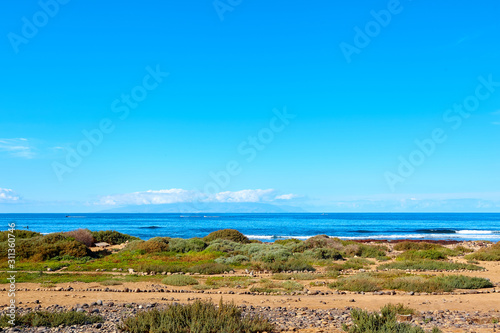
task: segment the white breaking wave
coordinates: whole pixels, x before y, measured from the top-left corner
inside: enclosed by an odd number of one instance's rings
[[[480,240],[484,239],[484,235],[488,235],[487,239],[496,239],[500,240],[500,232],[496,231],[483,231],[463,230],[453,234],[445,234],[441,233],[433,234],[402,234],[380,235],[347,236],[328,236],[332,238],[349,239],[444,239],[473,239]],[[276,239],[276,240],[293,238],[302,240],[306,240],[315,236],[292,236],[284,235],[286,236],[268,235],[244,235],[250,239],[263,239],[267,240]]]
[[[458,230],[460,231],[456,231],[456,233],[461,234],[466,234],[470,235],[475,234],[495,234],[500,233],[500,231],[481,230]]]

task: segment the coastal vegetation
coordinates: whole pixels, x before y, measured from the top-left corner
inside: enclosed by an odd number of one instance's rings
[[[470,254],[465,257],[467,259],[473,260],[490,261],[500,261],[500,242],[496,243],[490,247],[479,250],[477,252]]]
[[[267,320],[261,317],[255,316],[249,316],[243,317],[240,309],[235,305],[231,303],[223,303],[222,298],[217,308],[213,303],[206,301],[197,301],[191,304],[184,305],[180,304],[170,305],[166,310],[158,310],[156,309],[140,312],[135,315],[124,319],[121,329],[126,332],[135,333],[161,332],[178,333],[190,332],[195,333],[220,333],[239,332],[244,333],[270,332],[274,331],[274,326]]]
[[[155,281],[172,286],[188,286],[200,290],[224,288],[247,288],[256,292],[291,292],[305,289],[299,281],[328,280],[329,288],[354,291],[376,291],[386,289],[421,292],[435,292],[465,289],[485,288],[492,286],[488,280],[461,276],[447,277],[405,274],[401,271],[480,271],[484,269],[476,264],[452,261],[452,257],[461,257],[473,250],[460,245],[448,247],[438,244],[422,242],[400,242],[391,247],[386,245],[364,243],[319,235],[303,241],[296,239],[283,239],[270,243],[251,241],[239,231],[230,229],[215,231],[202,238],[185,239],[166,237],[159,237],[143,240],[114,231],[91,231],[84,228],[68,232],[44,235],[29,231],[16,231],[17,241],[16,246],[18,282],[35,282],[47,286],[65,282],[95,282],[110,286],[137,281]],[[469,260],[498,260],[500,246],[495,244],[465,256]],[[226,274],[237,270],[249,272],[267,272],[272,274],[266,281],[233,276],[209,276]],[[0,237],[0,251],[5,259],[8,247],[6,232],[1,232]],[[114,246],[110,249],[89,248],[97,242],[105,242]],[[0,268],[7,269],[7,262],[4,258],[0,263]],[[112,271],[123,274],[114,275],[103,273]],[[64,271],[81,273],[65,275]],[[47,274],[42,271],[50,271],[58,274]]]
[[[16,316],[15,321],[16,326],[41,327],[59,327],[77,325],[85,325],[104,322],[102,317],[98,315],[91,315],[84,313],[73,311],[60,312],[38,311]],[[9,327],[8,321],[10,320],[10,317],[3,315],[0,319],[0,327]]]
[[[386,272],[368,272],[342,277],[328,285],[332,289],[360,292],[373,292],[383,290],[399,290],[409,292],[425,292],[429,293],[438,292],[449,292],[458,289],[477,289],[494,287],[490,280],[483,278],[460,275],[442,275],[438,276],[428,275],[416,275],[400,273]]]
[[[355,309],[351,310],[351,316],[353,323],[350,327],[344,324],[343,330],[350,333],[385,333],[389,332],[408,333],[425,333],[426,331],[420,327],[409,323],[399,322],[397,319],[397,315],[412,315],[415,311],[400,304],[396,305],[388,304],[382,308],[380,312],[370,312],[359,309]],[[442,332],[438,328],[434,328],[430,333],[438,333]]]

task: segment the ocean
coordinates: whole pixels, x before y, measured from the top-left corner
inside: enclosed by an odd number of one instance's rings
[[[144,239],[160,236],[185,238],[202,237],[213,231],[226,228],[237,229],[251,239],[266,241],[290,238],[304,239],[321,234],[348,239],[416,239],[481,240],[500,241],[500,213],[327,213],[251,214],[204,214],[170,213],[168,214],[73,214],[69,216],[62,214],[0,214],[0,230],[7,230],[9,223],[15,222],[17,229],[27,229],[43,233],[50,233],[85,228],[95,231],[100,230],[114,230]]]

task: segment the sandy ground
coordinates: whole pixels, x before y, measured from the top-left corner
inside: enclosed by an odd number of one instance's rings
[[[445,310],[488,313],[496,317],[500,317],[500,262],[480,262],[480,266],[486,267],[487,271],[479,272],[443,273],[447,274],[460,274],[488,278],[493,282],[495,288],[483,289],[481,294],[431,295],[409,295],[403,292],[399,292],[395,295],[375,295],[368,293],[363,295],[348,292],[344,295],[305,295],[295,296],[241,295],[237,294],[242,289],[232,289],[236,294],[218,294],[218,292],[230,291],[231,289],[210,290],[211,294],[203,293],[125,292],[77,291],[80,289],[93,288],[107,288],[97,283],[63,283],[56,286],[65,288],[72,287],[75,291],[35,291],[41,285],[33,283],[17,283],[17,289],[30,289],[30,291],[18,291],[16,298],[20,307],[32,307],[39,303],[43,308],[55,304],[63,306],[74,306],[78,304],[91,303],[100,300],[117,304],[128,303],[170,303],[172,298],[178,302],[187,302],[195,299],[211,299],[217,302],[222,296],[225,301],[233,301],[239,305],[245,305],[301,308],[306,307],[310,309],[325,309],[355,307],[370,310],[378,310],[387,303],[401,303],[409,306],[419,311],[428,311]],[[151,282],[137,282],[108,287],[112,289],[124,290],[125,288],[146,290],[155,289],[159,287],[171,290],[191,290],[190,287],[168,287]],[[310,290],[328,291],[327,287],[309,287],[309,281],[299,281]],[[3,291],[0,296],[0,306],[6,306],[9,300],[7,293]],[[334,332],[334,330],[319,330],[303,330],[300,332]],[[475,332],[494,332],[496,328],[485,331],[478,330]],[[458,330],[449,329],[445,332],[458,332]],[[8,284],[1,284],[0,288],[7,288]],[[429,272],[428,274],[444,274]],[[241,271],[235,275],[242,275]],[[260,275],[259,278],[269,276]]]

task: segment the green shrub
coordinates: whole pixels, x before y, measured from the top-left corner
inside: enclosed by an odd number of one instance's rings
[[[371,258],[380,258],[385,256],[387,249],[383,246],[368,245],[359,243],[350,243],[345,246],[343,250],[344,254],[348,257],[353,257],[358,256],[356,257]]]
[[[294,273],[290,274],[286,273],[279,273],[272,275],[272,279],[277,280],[292,280],[290,279],[299,280],[314,280],[318,277],[317,276],[311,273]]]
[[[175,274],[177,275],[172,275],[168,276],[162,280],[162,283],[172,286],[181,286],[196,285],[200,282],[194,278],[190,276],[184,275],[179,275]]]
[[[335,249],[340,250],[344,247],[343,246],[340,240],[335,238],[330,238],[329,236],[325,235],[318,235],[308,239],[304,242],[305,246],[310,249],[317,248],[331,248]]]
[[[460,275],[448,275],[446,276],[437,276],[432,279],[445,288],[449,290],[460,289],[476,289],[489,288],[494,286],[489,279],[482,278],[476,277],[471,277]]]
[[[452,290],[445,290],[442,285],[433,280],[423,276],[408,275],[395,278],[391,280],[386,281],[383,285],[385,288],[390,289],[400,290],[410,292],[425,292],[430,293],[435,292],[450,291]]]
[[[196,265],[190,268],[189,267],[189,271],[193,273],[197,273],[205,275],[221,274],[232,270],[230,266],[224,264],[216,263],[206,263],[202,264]]]
[[[407,307],[404,305],[400,303],[394,305],[390,303],[384,306],[389,312],[395,312],[396,314],[403,315],[413,315],[416,313],[414,309]]]
[[[236,242],[231,241],[222,239],[217,239],[213,241],[212,241],[208,247],[206,249],[207,251],[216,252],[221,252],[230,253],[238,250],[241,248],[241,244]]]
[[[373,264],[373,262],[367,259],[363,258],[350,258],[350,259],[343,263],[337,263],[330,265],[326,268],[327,272],[339,272],[345,270],[351,269],[353,270],[357,270],[366,268],[372,264]]]
[[[417,242],[405,241],[403,242],[398,243],[394,246],[394,250],[398,251],[419,250],[427,250],[439,248],[443,248],[443,246],[436,244],[424,242]]]
[[[458,270],[483,270],[484,268],[476,265],[470,264],[460,263],[456,263],[444,261],[422,260],[417,260],[413,261],[409,260],[410,261],[398,261],[381,265],[377,268],[381,269],[418,270],[424,271],[437,270],[445,271]]]
[[[273,281],[265,279],[262,279],[259,284],[259,286],[255,286],[250,289],[251,292],[264,293],[277,293],[285,291],[288,292],[302,291],[304,289],[303,285],[297,282],[293,281],[287,281],[283,282]]]
[[[220,257],[222,258],[218,258],[214,261],[217,263],[231,265],[240,265],[244,262],[249,262],[250,260],[250,258],[246,256],[242,255],[238,255],[234,256],[226,258]]]
[[[360,274],[343,277],[334,282],[329,284],[329,287],[340,290],[357,291],[362,291],[395,290],[432,293],[433,292],[449,292],[458,289],[475,289],[492,287],[493,286],[488,279],[456,275],[440,276],[418,275],[409,275],[401,273],[362,273]]]
[[[430,249],[428,250],[409,250],[401,254],[397,257],[397,260],[410,260],[415,261],[413,260],[425,259],[436,260],[447,259],[447,255],[442,251],[441,251],[434,249]]]
[[[228,288],[245,288],[256,282],[248,277],[230,276],[232,277],[208,277],[205,284],[195,286],[194,289],[199,290],[214,289],[218,289],[223,287]]]
[[[92,234],[94,238],[96,243],[101,242],[105,242],[111,245],[118,245],[126,242],[127,241],[139,240],[139,238],[135,237],[125,234],[120,233],[116,231],[110,230],[106,230],[108,231],[93,231]]]
[[[337,250],[333,248],[316,248],[312,250],[310,250],[305,252],[306,256],[308,254],[312,255],[313,258],[318,259],[325,259],[342,260],[343,258],[341,253]]]
[[[255,268],[258,270],[264,269],[265,270],[269,270],[275,273],[290,271],[315,271],[312,265],[303,260],[297,259],[289,259],[291,260],[269,263],[265,263],[261,264],[257,263],[254,263]]]
[[[84,244],[72,238],[59,233],[16,240],[16,257],[19,259],[32,259],[36,261],[48,260],[55,257],[70,256],[80,258],[93,255],[89,248]],[[7,254],[8,242],[2,242],[0,245],[0,254]]]
[[[169,238],[155,237],[143,242],[137,244],[137,249],[144,252],[145,253],[154,253],[165,252],[169,251],[170,247],[169,244]]]
[[[3,242],[8,241],[9,235],[9,234],[14,234],[16,239],[24,239],[36,237],[41,236],[41,234],[40,233],[27,230],[15,230],[11,233],[8,231],[1,231],[0,234],[0,242]]]
[[[285,239],[277,240],[273,243],[278,244],[284,246],[286,246],[292,244],[299,244],[304,243],[301,240],[293,238],[288,238],[290,239]]]
[[[464,258],[471,260],[490,261],[500,261],[500,242],[497,242],[497,243],[490,247],[482,249],[474,253],[468,255]]]
[[[207,243],[201,239],[197,238],[185,239],[173,238],[169,240],[170,246],[170,251],[178,253],[185,253],[193,251],[198,252],[203,251],[207,247]]]
[[[140,248],[142,243],[145,243],[145,241],[141,240],[133,240],[129,242],[123,250],[126,251],[141,251],[141,249]],[[146,252],[142,250],[143,254],[144,253]]]
[[[204,241],[209,242],[210,242],[217,239],[223,239],[228,240],[239,243],[250,243],[250,240],[240,232],[236,230],[232,229],[223,229],[225,230],[221,230],[215,231],[204,237]]]
[[[261,251],[257,253],[252,256],[252,259],[258,261],[265,263],[270,263],[286,261],[288,258],[292,256],[292,252],[283,247],[280,246],[279,248],[272,248],[274,247],[270,245],[266,247],[270,247],[265,251]]]
[[[63,312],[49,312],[41,311],[39,312],[32,312],[22,315],[17,314],[15,321],[16,326],[26,326],[39,327],[37,326],[50,327],[69,326],[76,325],[86,325],[96,323],[104,322],[103,318],[100,316],[81,313],[75,311]],[[4,315],[0,318],[0,326],[5,327],[10,326],[8,323],[9,318]]]
[[[344,331],[351,333],[389,333],[393,332],[402,333],[424,333],[425,331],[420,327],[412,325],[408,323],[399,323],[396,316],[398,308],[393,306],[386,306],[381,309],[380,314],[376,312],[371,313],[360,309],[355,309],[351,310],[351,315],[353,323],[350,327],[344,324],[343,327]],[[433,333],[441,332],[436,328]]]
[[[245,333],[270,332],[274,331],[274,326],[266,320],[260,317],[250,316],[242,317],[242,313],[240,309],[233,304],[223,304],[222,299],[218,307],[209,302],[201,301],[197,301],[191,304],[183,305],[179,304],[167,306],[168,308],[160,311],[155,309],[141,312],[134,316],[124,319],[120,329],[126,332],[135,333],[147,333],[151,332],[160,333],[234,333],[238,332]]]

